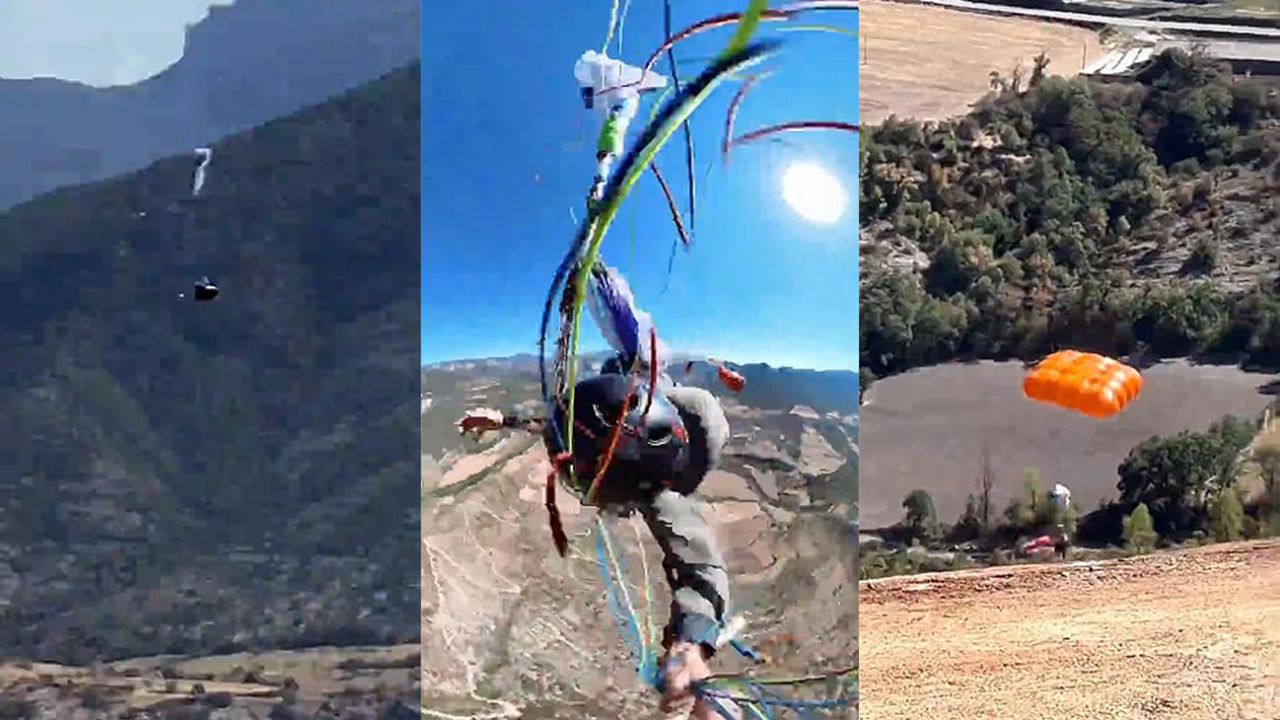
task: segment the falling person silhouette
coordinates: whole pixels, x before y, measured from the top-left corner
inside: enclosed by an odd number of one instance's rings
[[[560,431],[568,426],[567,398],[532,412],[517,407],[507,411],[480,410],[470,412],[457,423],[461,432],[479,437],[490,431],[513,428],[542,434],[550,451],[586,486],[587,502],[617,516],[639,513],[661,550],[672,601],[662,643],[668,654],[663,666],[664,709],[678,718],[725,718],[692,692],[693,684],[711,674],[706,663],[729,637],[725,630],[729,595],[727,569],[711,529],[700,513],[694,493],[719,460],[729,434],[728,422],[716,397],[703,388],[676,385],[660,366],[656,370],[641,358],[659,356],[654,347],[646,354],[642,343],[610,342],[624,349],[602,365],[598,374],[575,383],[571,456],[561,452]],[[649,317],[636,309],[623,279],[608,267],[595,275],[593,313],[607,338],[640,337]],[[554,530],[562,555],[565,541],[552,500],[548,500]]]

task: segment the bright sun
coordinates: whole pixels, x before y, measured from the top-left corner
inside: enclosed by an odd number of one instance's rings
[[[844,214],[848,200],[845,190],[834,176],[817,164],[806,162],[798,162],[790,165],[785,172],[782,179],[783,198],[796,213],[810,222],[828,225],[837,222]]]

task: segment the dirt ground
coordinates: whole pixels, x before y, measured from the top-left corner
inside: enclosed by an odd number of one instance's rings
[[[1071,488],[1073,501],[1083,513],[1093,509],[1100,498],[1116,496],[1116,470],[1133,446],[1153,435],[1169,435],[1185,429],[1202,431],[1226,413],[1257,417],[1270,399],[1260,389],[1276,377],[1243,371],[1233,366],[1210,366],[1168,362],[1143,370],[1143,392],[1124,413],[1108,421],[1096,421],[1058,408],[1025,400],[1020,389],[1024,370],[1019,362],[985,362],[929,367],[876,382],[861,411],[860,518],[863,528],[883,527],[902,518],[901,500],[915,487],[931,492],[940,521],[954,522],[963,510],[968,493],[975,492],[982,446],[988,445],[996,480],[994,499],[1000,509],[1022,486],[1025,470],[1036,469],[1045,488],[1059,481]]]
[[[865,720],[1073,720],[1077,718],[1129,720],[1276,720],[1280,713],[1280,540],[1214,546],[1108,562],[1023,566],[867,581],[860,584],[861,719]]]
[[[548,540],[544,487],[549,465],[540,441],[516,437],[455,460],[443,472],[436,462],[424,462],[422,617],[425,649],[422,675],[426,718],[513,718],[656,717],[654,697],[636,682],[602,589],[598,558],[585,541],[593,533],[596,512],[565,491],[556,500],[570,544],[567,558],[555,557]],[[698,492],[706,504],[699,510],[715,534],[731,574],[735,613],[745,613],[752,646],[773,661],[767,669],[771,677],[807,676],[816,665],[846,667],[856,646],[855,554],[831,551],[846,535],[840,525],[772,505],[742,476],[720,469],[712,472]],[[630,572],[630,590],[642,617],[664,622],[668,600],[657,563],[661,553],[638,516],[615,523],[616,540]],[[716,672],[735,672],[742,668],[731,652],[717,656]],[[810,441],[807,462],[821,467],[831,460]],[[487,467],[495,471],[468,488],[466,480]]]
[[[877,124],[893,113],[902,118],[938,119],[962,114],[989,90],[989,73],[994,69],[1007,77],[1020,62],[1029,72],[1033,57],[1043,50],[1049,52],[1051,74],[1073,74],[1104,53],[1096,32],[1083,28],[1028,19],[985,16],[927,6],[877,0],[863,0],[860,12],[860,114],[862,123]]]
[[[391,697],[411,694],[418,671],[420,646],[415,643],[397,646],[331,647],[187,658],[164,656],[123,660],[92,667],[81,667],[10,660],[0,661],[0,698],[14,698],[40,687],[92,693],[104,699],[103,707],[136,713],[174,703],[187,702],[199,695],[227,695],[241,707],[266,715],[281,698],[286,677],[297,683],[296,707],[313,714],[335,695],[350,694]]]

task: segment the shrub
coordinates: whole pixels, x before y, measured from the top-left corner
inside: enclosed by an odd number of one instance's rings
[[[1156,547],[1159,537],[1154,528],[1150,511],[1145,503],[1139,503],[1132,512],[1123,519],[1123,534],[1127,548],[1136,553],[1145,553],[1150,552]]]
[[[1228,488],[1220,493],[1211,505],[1209,517],[1210,523],[1210,531],[1217,542],[1227,542],[1239,540],[1243,537],[1245,528],[1245,515],[1243,505],[1238,494],[1234,488]]]

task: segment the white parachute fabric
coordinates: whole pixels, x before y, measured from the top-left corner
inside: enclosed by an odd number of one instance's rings
[[[575,62],[574,75],[580,87],[585,106],[594,111],[601,123],[600,139],[597,144],[597,160],[596,171],[589,197],[596,201],[601,199],[615,159],[622,154],[624,140],[631,122],[638,111],[640,94],[665,87],[667,81],[664,76],[632,66],[589,49]]]
[[[1066,513],[1070,505],[1070,499],[1071,491],[1066,486],[1059,483],[1055,485],[1050,493],[1050,497],[1055,507],[1062,513]]]
[[[194,153],[200,161],[195,170],[192,188],[192,196],[198,198],[205,184],[207,175],[207,168],[211,161],[212,151],[210,148],[200,147],[202,148],[195,148]]]
[[[574,76],[583,91],[584,101],[602,121],[608,118],[614,109],[621,108],[634,116],[639,94],[665,88],[668,79],[659,73],[632,66],[593,50],[587,50],[574,65]],[[632,117],[622,117],[625,123]]]
[[[613,268],[605,266],[602,270],[593,273],[587,298],[588,310],[605,340],[615,351],[630,360],[638,359],[647,367],[655,353],[655,349],[651,347],[651,338],[656,337],[652,316],[638,307],[633,294],[625,278]],[[657,368],[661,373],[668,365],[667,350],[664,343],[659,339],[656,346]]]

